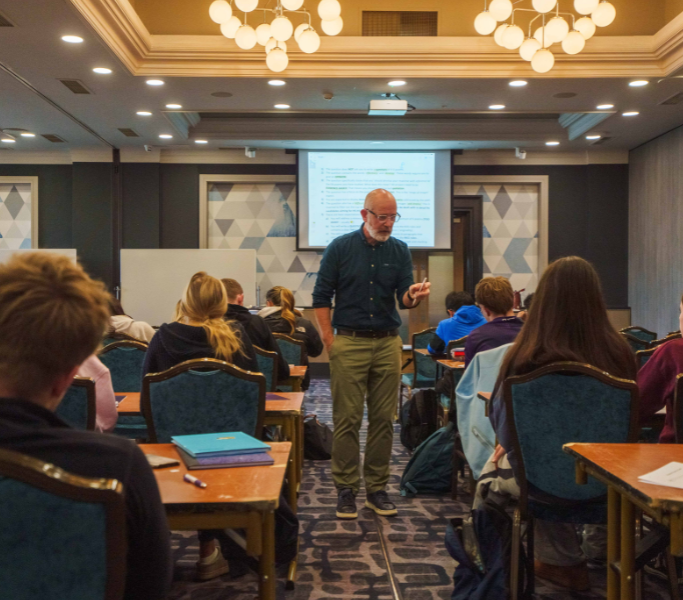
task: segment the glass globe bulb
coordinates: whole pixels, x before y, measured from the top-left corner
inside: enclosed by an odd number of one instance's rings
[[[256,9],[258,4],[258,0],[235,0],[235,4],[238,9],[246,13],[251,12]]]
[[[215,23],[220,24],[227,23],[230,19],[232,15],[232,9],[229,3],[225,0],[216,0],[209,6],[209,16]]]
[[[574,55],[582,51],[585,46],[585,40],[581,33],[577,31],[570,31],[562,42],[562,48],[566,54]]]
[[[315,52],[319,49],[321,43],[321,39],[317,32],[312,29],[308,29],[301,34],[298,41],[299,46],[302,52],[306,53],[311,54]]]
[[[295,28],[293,35],[296,41],[298,42],[300,37],[302,33],[310,27],[311,26],[307,23],[302,23]]]
[[[589,39],[595,34],[596,30],[596,26],[592,19],[586,16],[579,19],[574,23],[574,28],[581,33],[585,40]]]
[[[275,48],[270,52],[269,52],[266,58],[266,63],[268,67],[271,71],[277,72],[281,72],[285,70],[288,65],[288,57],[285,51],[280,48]]]
[[[545,73],[551,70],[555,61],[554,55],[548,49],[539,49],[534,55],[531,61],[531,65],[533,70],[539,73]]]
[[[596,26],[601,27],[605,27],[611,24],[614,20],[616,16],[616,9],[612,4],[606,1],[602,1],[597,7],[591,16]]]
[[[569,32],[569,27],[567,22],[561,17],[554,17],[546,24],[546,35],[551,39],[553,43],[558,43],[564,40],[564,39]]]
[[[592,13],[597,7],[599,3],[599,0],[574,0],[574,7],[577,12],[582,15],[588,15]]]
[[[239,48],[247,50],[253,48],[257,42],[257,38],[255,30],[250,26],[245,24],[240,27],[237,31],[235,37],[235,41]]]
[[[475,30],[481,35],[487,35],[493,32],[496,28],[496,21],[489,11],[485,11],[480,13],[479,13],[475,19],[474,24]]]
[[[272,36],[271,31],[270,24],[266,23],[261,23],[263,24],[258,25],[255,31],[256,35],[257,43],[263,46],[265,46],[268,42]]]
[[[318,13],[320,17],[323,21],[331,21],[337,19],[341,14],[341,6],[338,0],[322,0],[318,5]]]
[[[496,28],[494,35],[494,40],[496,44],[503,47],[503,36],[505,32],[509,26],[508,24],[502,24]]]
[[[324,33],[330,36],[334,36],[338,34],[342,31],[343,25],[343,20],[341,15],[334,20],[329,21],[325,20],[321,21],[321,27]]]
[[[508,19],[512,13],[513,7],[511,0],[492,0],[489,5],[488,9],[489,11],[496,21],[500,22],[504,21]]]
[[[276,40],[285,42],[293,35],[293,26],[291,22],[288,18],[282,16],[274,19],[271,23],[271,34]]]
[[[523,60],[527,61],[531,61],[533,57],[537,50],[541,48],[540,42],[536,39],[532,37],[525,40],[520,47],[520,55]]]
[[[282,5],[286,10],[295,11],[300,9],[304,2],[304,0],[281,0]]]
[[[285,53],[287,50],[287,46],[286,42],[278,41],[273,38],[271,38],[264,48],[267,54],[276,47],[282,49]]]
[[[507,28],[503,34],[502,39],[504,47],[511,50],[518,49],[524,41],[524,32],[518,25],[512,25]]]
[[[223,36],[230,39],[234,39],[237,31],[242,25],[240,19],[233,15],[227,23],[221,24],[220,29]]]
[[[545,48],[547,48],[551,46],[553,42],[546,30],[544,35],[544,27],[539,27],[534,33],[533,37]]]
[[[554,9],[557,3],[557,0],[532,0],[532,5],[535,10],[540,13],[546,13]]]

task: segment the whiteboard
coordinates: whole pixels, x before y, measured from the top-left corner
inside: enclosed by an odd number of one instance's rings
[[[121,249],[121,284],[122,290],[121,301],[125,312],[136,320],[146,321],[153,326],[172,321],[176,306],[192,276],[197,272],[204,271],[218,279],[227,278],[235,279],[242,285],[245,297],[244,302],[247,306],[255,304],[256,268],[256,251],[252,249],[248,250],[218,249]]]
[[[77,261],[77,253],[76,249],[0,249],[0,264],[6,263],[13,255],[28,252],[44,252],[62,255],[69,257],[75,262]]]

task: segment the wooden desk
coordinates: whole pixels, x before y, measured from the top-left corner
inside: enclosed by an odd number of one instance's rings
[[[134,393],[116,393],[115,396],[126,395],[117,405],[117,411],[120,416],[140,416],[140,392]]]
[[[207,483],[207,488],[199,488],[183,481],[183,476],[187,471],[173,444],[143,444],[139,446],[145,453],[180,459],[180,466],[154,470],[171,530],[228,529],[244,529],[246,533],[246,551],[259,559],[259,597],[263,600],[275,600],[275,532],[274,511],[278,506],[280,493],[291,449],[291,442],[272,443],[269,453],[276,462],[271,466],[245,467],[201,470],[191,473]]]
[[[436,359],[436,363],[446,368],[454,370],[460,370],[465,368],[465,363],[462,361],[458,361],[446,359]]]
[[[642,483],[637,478],[674,461],[683,463],[683,445],[663,444],[583,444],[573,443],[564,445],[564,451],[576,458],[576,473],[577,483],[586,483],[588,474],[607,485],[608,489],[608,535],[607,600],[623,599],[631,600],[635,599],[635,509],[639,509],[670,529],[671,552],[675,556],[683,556],[683,490],[675,488]],[[610,567],[615,563],[620,563],[621,575]]]
[[[301,392],[301,386],[306,374],[308,368],[307,366],[289,365],[290,373],[289,378],[285,380],[282,384],[291,386],[293,392]]]

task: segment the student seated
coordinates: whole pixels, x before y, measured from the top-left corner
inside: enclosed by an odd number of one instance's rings
[[[281,286],[276,286],[267,292],[266,296],[267,306],[258,313],[263,318],[272,332],[281,333],[305,342],[306,350],[306,357],[305,364],[308,365],[308,357],[317,357],[323,352],[323,343],[315,326],[308,320],[304,318],[301,312],[294,307],[294,296],[290,290]],[[306,377],[302,383],[302,390],[307,390],[310,385],[310,374],[307,369]]]
[[[109,296],[102,283],[94,281],[67,257],[45,253],[16,254],[0,268],[0,447],[36,458],[83,477],[116,479],[124,485],[127,526],[127,563],[125,600],[161,600],[167,596],[170,586],[172,568],[169,531],[154,474],[141,450],[127,439],[72,428],[53,413],[82,364],[100,345],[109,317]]]
[[[131,317],[126,315],[119,300],[111,296],[110,303],[111,317],[109,322],[110,328],[110,332],[126,334],[138,340],[145,342],[150,342],[156,331],[147,323],[142,321],[136,321]]]
[[[113,430],[116,425],[118,418],[117,406],[110,373],[109,369],[102,363],[96,355],[92,355],[85,360],[80,366],[77,373],[78,376],[92,378],[95,384],[96,406],[96,429],[101,432],[108,432]]]
[[[206,358],[214,358],[226,361],[248,371],[260,372],[253,346],[241,325],[235,321],[225,322],[224,316],[228,308],[227,292],[221,281],[203,272],[198,272],[192,277],[176,310],[176,321],[168,324],[162,324],[150,343],[143,366],[143,374],[161,372],[187,360]],[[204,580],[215,578],[229,571],[229,566],[216,544],[214,531],[199,531],[200,559],[197,565],[197,579]]]
[[[452,292],[447,295],[445,300],[446,308],[449,318],[441,321],[428,346],[428,351],[432,354],[443,354],[449,342],[467,336],[473,330],[487,322],[471,294],[465,290],[458,292]]]
[[[270,329],[261,316],[251,314],[249,310],[244,307],[244,293],[241,285],[234,279],[225,278],[221,280],[226,290],[228,301],[228,308],[224,319],[238,321],[242,326],[253,345],[267,351],[276,352],[278,356],[278,381],[285,381],[290,374],[288,363],[284,358]]]
[[[666,412],[665,423],[659,438],[659,443],[675,443],[675,435],[673,402],[676,385],[676,378],[678,374],[683,373],[683,339],[674,339],[660,345],[639,371],[637,377],[640,399],[640,410],[641,420],[653,415],[666,406]],[[680,306],[679,323],[683,328],[683,297]]]
[[[499,442],[495,451],[484,467],[478,483],[474,506],[479,506],[484,495],[519,497],[520,491],[512,471],[516,466],[511,440],[511,433],[506,423],[506,410],[501,391],[502,382],[508,377],[527,374],[547,364],[559,361],[573,361],[594,366],[616,377],[631,380],[635,379],[636,367],[634,356],[628,345],[610,324],[597,273],[587,261],[578,257],[567,257],[555,261],[544,272],[535,295],[533,307],[525,326],[503,360],[494,391],[490,412],[490,420]],[[584,590],[589,587],[586,559],[578,540],[575,525],[537,520],[535,530],[536,575],[572,589]]]
[[[516,316],[522,321],[526,322],[528,315],[529,310],[530,310],[534,295],[534,293],[529,293],[525,298],[523,304],[523,308]]]
[[[506,278],[499,276],[484,278],[478,283],[475,289],[475,298],[487,322],[476,329],[469,335],[465,345],[465,366],[467,367],[474,356],[478,352],[495,348],[514,341],[523,326],[523,322],[515,316],[513,311],[514,293],[511,284]]]

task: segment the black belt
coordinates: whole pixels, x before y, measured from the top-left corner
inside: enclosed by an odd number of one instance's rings
[[[398,329],[396,329],[385,331],[379,331],[365,330],[357,331],[345,329],[337,329],[336,333],[339,335],[364,338],[378,339],[388,337],[394,337],[398,335]]]

